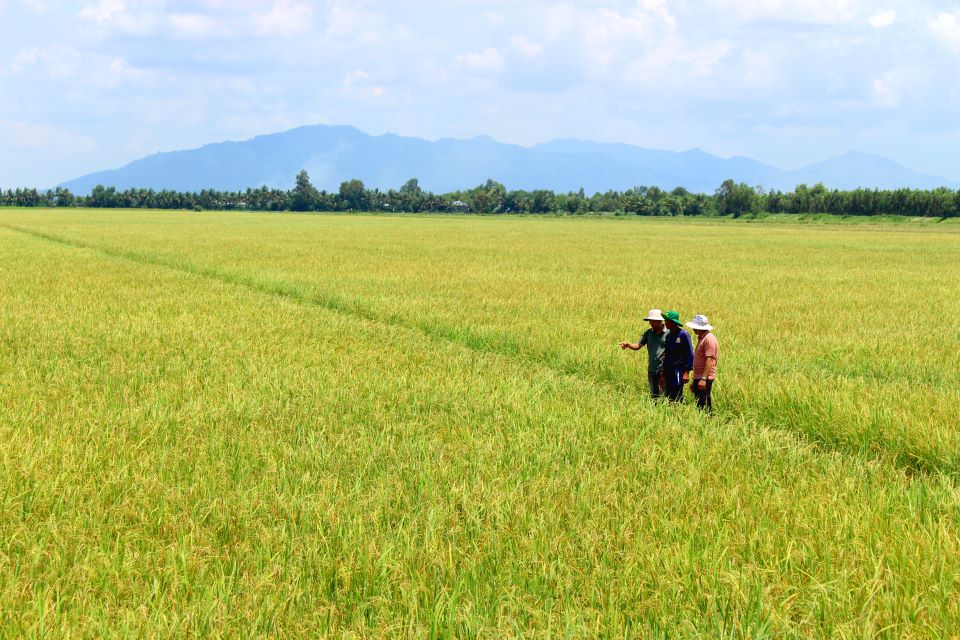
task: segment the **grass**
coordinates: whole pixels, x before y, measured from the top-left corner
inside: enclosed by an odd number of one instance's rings
[[[422,218],[113,212],[4,211],[0,213],[0,493],[0,636],[275,637],[948,637],[960,633],[960,537],[957,339],[960,236],[955,228],[822,227],[560,219]],[[710,314],[721,341],[720,413],[710,420],[689,407],[661,407],[644,399],[642,358],[618,351],[616,341],[639,333],[639,319],[650,305]]]

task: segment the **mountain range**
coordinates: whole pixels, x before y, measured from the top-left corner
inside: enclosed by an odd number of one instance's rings
[[[726,178],[769,189],[792,190],[796,185],[822,183],[831,188],[960,188],[960,184],[943,178],[920,174],[881,156],[853,152],[790,172],[746,157],[721,158],[696,149],[681,152],[649,149],[630,145],[563,139],[528,147],[498,142],[485,136],[462,140],[445,138],[435,141],[389,134],[373,136],[349,126],[314,125],[240,141],[209,144],[196,149],[152,154],[122,167],[79,177],[59,185],[79,194],[87,194],[98,184],[124,189],[143,188],[197,191],[208,189],[239,191],[264,185],[286,189],[292,187],[296,173],[305,168],[315,186],[329,191],[339,189],[340,182],[359,177],[369,188],[397,188],[411,178],[418,178],[421,186],[438,194],[473,187],[491,178],[513,189],[593,192],[625,189],[642,185],[670,189],[681,186],[695,192],[712,193]]]

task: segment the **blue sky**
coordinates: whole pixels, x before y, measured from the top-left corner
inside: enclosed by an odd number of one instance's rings
[[[420,1],[184,0],[0,0],[0,187],[47,186],[92,171],[115,167],[156,151],[196,147],[209,142],[241,139],[307,124],[349,124],[371,133],[392,132],[429,138],[487,136],[526,145],[562,137],[624,142],[655,148],[680,150],[697,147],[722,156],[747,155],[789,170],[855,149],[885,155],[919,171],[960,179],[960,2],[870,2],[858,0],[583,0],[575,3],[511,0],[426,2]]]

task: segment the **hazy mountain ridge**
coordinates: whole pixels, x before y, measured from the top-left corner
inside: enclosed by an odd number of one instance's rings
[[[822,182],[832,188],[960,188],[957,182],[914,172],[886,158],[853,152],[790,172],[746,157],[721,158],[697,149],[680,152],[649,149],[623,144],[561,139],[529,147],[501,143],[483,135],[465,141],[447,138],[434,141],[388,134],[373,137],[352,127],[316,125],[260,136],[245,141],[212,143],[196,149],[153,154],[120,168],[86,175],[61,184],[78,194],[89,193],[97,183],[122,189],[143,188],[197,191],[208,189],[239,191],[263,185],[290,189],[297,172],[305,168],[318,188],[335,191],[342,181],[359,177],[368,187],[397,188],[410,178],[418,178],[422,187],[440,193],[469,188],[492,178],[513,189],[571,191],[584,188],[586,192],[622,190],[641,185],[671,189],[678,186],[710,194],[725,178],[769,189],[792,190],[797,184]]]

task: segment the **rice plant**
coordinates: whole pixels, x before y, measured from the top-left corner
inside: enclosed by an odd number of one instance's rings
[[[960,633],[960,507],[956,486],[960,472],[958,344],[960,228],[941,226],[911,228],[627,220],[391,217],[2,210],[0,214],[0,599],[0,635],[7,637],[772,637],[947,637]],[[708,313],[722,344],[716,416],[646,400],[643,355],[621,353],[616,340],[637,337],[647,307]]]

